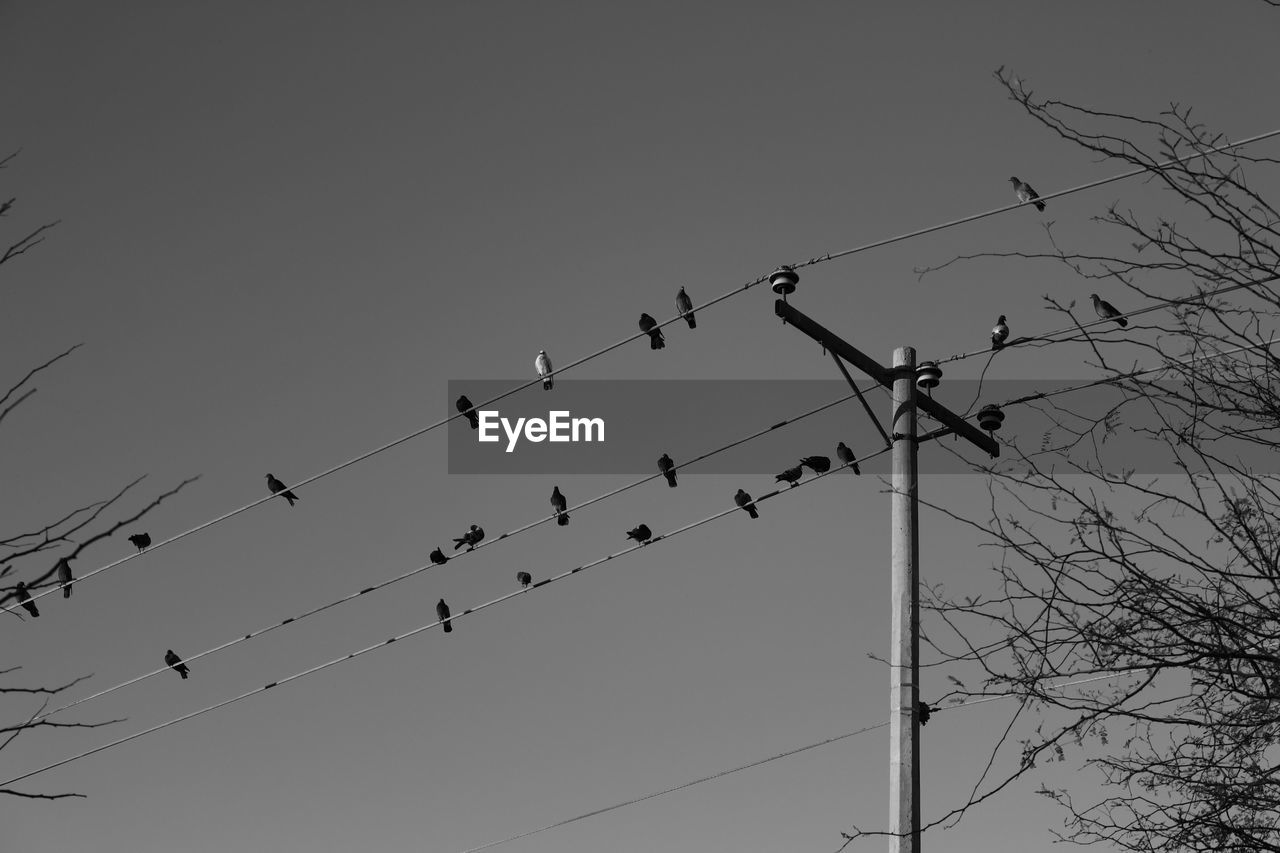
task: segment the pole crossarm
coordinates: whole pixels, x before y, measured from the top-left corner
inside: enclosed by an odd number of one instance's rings
[[[775,300],[775,314],[788,323],[820,343],[826,350],[853,365],[883,386],[891,389],[893,382],[892,372],[783,300]],[[917,401],[918,408],[945,426],[994,458],[999,456],[999,445],[993,438],[928,396],[920,396]]]

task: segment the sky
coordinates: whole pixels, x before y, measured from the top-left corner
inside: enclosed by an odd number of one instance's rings
[[[0,439],[0,518],[9,532],[107,495],[142,473],[147,495],[199,473],[202,478],[138,525],[159,540],[260,497],[267,470],[292,483],[453,413],[449,382],[530,379],[539,348],[560,366],[634,332],[640,311],[668,320],[678,287],[704,302],[779,266],[1009,203],[1015,173],[1046,193],[1119,171],[1046,133],[1003,94],[990,72],[1005,65],[1038,93],[1117,112],[1156,113],[1177,101],[1233,139],[1280,127],[1258,103],[1256,82],[1271,79],[1276,10],[1250,2],[915,3],[93,3],[0,1],[0,154],[22,151],[0,175],[0,198],[17,197],[0,242],[60,218],[46,243],[4,268],[0,282],[0,387],[76,342],[85,346],[38,380],[39,392],[5,421]],[[58,802],[0,799],[3,851],[459,851],[884,720],[888,707],[888,590],[889,509],[883,481],[834,476],[763,505],[758,523],[737,514],[492,608],[288,685],[28,780],[27,790],[87,794]],[[577,503],[633,476],[449,473],[451,430],[436,430],[303,488],[296,508],[275,500],[82,583],[70,600],[48,596],[40,620],[0,619],[0,663],[41,684],[92,674],[86,693],[156,668],[167,648],[189,655],[423,564],[429,551],[478,521],[493,536],[545,516],[553,483]],[[431,622],[442,595],[457,611],[511,591],[520,568],[542,578],[625,547],[624,531],[642,521],[659,533],[725,509],[735,489],[770,490],[764,463],[735,474],[682,473],[677,490],[653,482],[436,570],[194,663],[188,682],[167,673],[76,709],[75,720],[128,718],[110,728],[27,734],[0,754],[5,779]],[[793,303],[883,362],[900,345],[934,357],[983,346],[997,314],[1007,314],[1015,336],[1061,326],[1041,298],[1087,299],[1086,285],[1058,268],[1002,260],[962,264],[920,279],[913,270],[971,252],[1046,249],[1045,219],[1061,240],[1086,249],[1115,238],[1091,220],[1114,202],[1153,210],[1163,199],[1151,186],[1131,180],[1059,200],[803,270]],[[883,729],[499,848],[516,851],[834,851],[844,830],[886,828],[888,733]],[[562,380],[839,379],[817,346],[773,317],[773,293],[760,286],[668,328],[664,351],[639,340],[566,373]],[[925,820],[961,804],[1010,715],[996,703],[937,715],[923,734]],[[1032,789],[1064,769],[1029,778],[923,842],[955,851],[1045,850],[1062,816]],[[959,594],[988,591],[995,554],[972,529],[924,511],[921,577]],[[1082,351],[1056,346],[995,363],[1001,380],[1091,379]],[[931,448],[920,453],[927,499],[981,514],[987,486],[980,476],[929,476]],[[117,536],[81,556],[79,573],[127,555],[132,546]],[[838,419],[826,446],[791,447],[776,469],[839,441]],[[946,672],[926,671],[922,695],[942,695]],[[980,364],[948,367],[938,399],[951,380],[975,376]],[[667,409],[673,424],[698,416],[696,400]],[[30,707],[6,696],[4,720]]]

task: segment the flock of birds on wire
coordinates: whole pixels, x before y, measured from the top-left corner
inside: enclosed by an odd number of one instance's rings
[[[798,464],[776,475],[775,483],[787,482],[793,488],[801,479],[806,466],[816,474],[827,473],[831,468],[830,457],[815,455],[804,457]],[[641,313],[638,327],[650,336],[650,348],[656,350],[665,348],[665,337],[657,321],[647,313]],[[1027,183],[1014,176],[1010,178],[1016,196],[1021,203],[1034,205],[1042,213],[1046,207],[1036,191]],[[1113,319],[1122,328],[1129,324],[1118,309],[1094,293],[1090,297],[1096,314],[1101,320]],[[545,390],[551,390],[554,384],[553,367],[545,350],[540,350],[535,360],[535,368]],[[682,286],[676,296],[676,309],[691,330],[697,328],[692,300]],[[473,523],[462,536],[453,539],[455,552],[465,546],[471,551],[485,538],[485,531]],[[25,583],[19,579],[15,588],[15,599],[32,618],[40,617],[39,610]],[[74,581],[68,557],[59,558],[56,569],[64,598],[70,598]],[[998,351],[1005,346],[1010,334],[1006,316],[1001,314],[991,333],[991,351]],[[568,525],[567,499],[556,485],[550,498],[559,527]],[[267,486],[272,495],[283,497],[292,508],[298,497],[271,473],[266,473]],[[465,394],[456,400],[456,408],[468,421],[472,429],[479,429],[478,412]],[[758,509],[751,495],[741,488],[734,494],[734,503],[753,519],[759,519]],[[670,487],[677,487],[676,464],[665,452],[656,464]],[[836,457],[855,474],[861,473],[852,450],[842,440],[836,447]],[[189,668],[173,650],[169,648],[164,655],[165,663],[185,680],[189,677]],[[653,540],[652,530],[643,523],[626,532],[626,538],[643,546]],[[445,633],[452,633],[451,610],[442,597],[435,607]],[[153,542],[147,532],[140,532],[126,537],[142,553]],[[428,555],[434,565],[443,565],[449,560],[439,546]],[[533,583],[529,572],[519,571],[516,579],[525,589]]]

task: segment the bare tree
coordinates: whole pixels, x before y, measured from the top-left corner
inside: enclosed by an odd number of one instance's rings
[[[60,559],[74,560],[125,527],[136,522],[196,479],[190,478],[146,500],[146,504],[113,518],[124,506],[144,477],[139,477],[108,497],[83,504],[28,531],[0,532],[0,606],[11,607],[16,600],[19,579],[31,595],[62,583],[57,571]],[[56,720],[46,713],[51,699],[91,677],[87,674],[62,684],[33,686],[8,683],[22,668],[17,665],[0,666],[0,695],[5,716],[14,715],[13,722],[0,722],[0,752],[25,732],[66,728],[93,728],[108,725],[121,720],[82,722]],[[76,343],[27,371],[0,396],[0,424],[37,393],[36,381],[82,346]],[[38,246],[59,223],[55,221],[39,225],[9,245],[0,255],[0,267]],[[71,793],[39,793],[0,788],[0,794],[37,799],[57,799],[83,795]],[[0,219],[8,218],[17,200],[12,198],[0,203]],[[0,615],[26,621],[23,609],[13,608]],[[20,151],[0,159],[0,171],[8,167]],[[57,619],[55,608],[45,604],[43,616]],[[19,710],[23,700],[34,700],[35,707]],[[42,597],[40,605],[51,599]]]
[[[1018,700],[1009,729],[967,798],[930,826],[951,821],[1044,764],[1078,760],[1094,773],[1068,787],[1039,789],[1066,809],[1060,840],[1140,851],[1280,851],[1280,412],[1280,218],[1261,190],[1276,178],[1278,161],[1247,148],[1230,148],[1178,103],[1154,117],[1122,115],[1039,97],[1001,68],[995,75],[1013,100],[1042,127],[1106,162],[1148,170],[1149,210],[1114,206],[1095,218],[1101,251],[1077,251],[1061,246],[1050,221],[1042,250],[985,253],[952,260],[923,274],[979,257],[1066,267],[1079,282],[1078,295],[1044,297],[1076,330],[1023,345],[1075,347],[1101,379],[1087,391],[1027,395],[1006,409],[1004,460],[975,468],[989,475],[990,504],[981,516],[933,507],[986,534],[999,553],[992,594],[960,598],[939,586],[926,592],[928,644],[938,655],[933,665],[958,676],[977,668],[981,684],[953,677],[953,691],[935,701],[943,706],[998,694]],[[1156,306],[1120,324],[1098,323],[1086,294],[1092,290],[1129,307]]]

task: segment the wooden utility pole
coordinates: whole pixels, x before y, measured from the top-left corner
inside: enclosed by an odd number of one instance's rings
[[[846,361],[892,391],[891,436],[876,422],[877,428],[892,448],[891,549],[891,611],[890,826],[890,853],[920,853],[920,820],[919,627],[918,444],[954,432],[996,458],[1000,449],[994,439],[928,396],[917,395],[916,354],[912,347],[900,347],[893,353],[892,370],[884,367],[786,302],[785,297],[794,291],[798,277],[793,270],[782,268],[773,276],[773,290],[785,298],[775,301],[775,314],[819,343],[833,356],[850,386],[854,384],[841,360]],[[917,408],[944,425],[924,436],[917,436]],[[935,378],[941,374],[933,364]]]
[[[891,627],[890,672],[891,678],[890,763],[890,853],[920,853],[920,752],[918,712],[919,684],[918,492],[915,349],[903,346],[893,352],[892,414],[891,581]]]

